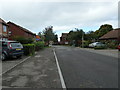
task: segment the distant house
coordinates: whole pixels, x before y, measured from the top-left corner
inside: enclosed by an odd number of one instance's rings
[[[118,29],[115,29],[111,31],[99,38],[101,40],[114,40],[119,42],[120,44],[120,28],[116,28]]]
[[[36,37],[36,34],[31,32],[31,31],[28,30],[12,22],[8,22],[7,24],[9,25],[9,39],[13,39],[13,37],[18,36],[26,38],[32,38],[32,39]]]
[[[5,21],[0,18],[0,39],[3,40],[8,40],[8,25]]]
[[[67,36],[68,38],[68,33],[62,33],[62,36],[60,38],[60,44],[69,44],[68,41]]]

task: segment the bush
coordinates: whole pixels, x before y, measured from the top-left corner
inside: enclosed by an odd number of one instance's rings
[[[39,51],[39,50],[44,48],[45,44],[43,41],[39,41],[34,43],[35,45],[35,50],[38,51]]]
[[[94,49],[106,49],[106,46],[96,46],[98,47],[94,47]]]
[[[33,39],[31,38],[26,38],[19,36],[15,36],[14,35],[13,40],[18,41],[22,44],[24,44],[33,43]]]
[[[114,49],[118,49],[117,48],[118,45],[113,43],[109,43],[107,44],[108,48]]]
[[[35,54],[35,44],[23,44],[24,50],[24,55],[30,55],[30,56]]]
[[[84,41],[83,47],[86,48],[90,47],[89,46],[89,42],[88,41]]]

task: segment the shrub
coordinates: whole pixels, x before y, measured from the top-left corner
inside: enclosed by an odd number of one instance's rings
[[[96,46],[98,47],[94,47],[94,49],[106,49],[108,47],[104,46]]]
[[[24,50],[24,55],[30,55],[30,56],[35,54],[35,44],[23,44]]]
[[[26,44],[34,42],[33,41],[33,39],[31,38],[26,38],[19,36],[15,36],[14,35],[13,40],[18,41],[23,44]]]
[[[118,45],[114,43],[109,43],[107,44],[108,48],[115,49],[116,49]]]
[[[83,47],[86,48],[90,47],[89,46],[89,42],[88,41],[84,41]]]
[[[45,44],[43,41],[39,41],[34,43],[35,45],[35,50],[38,51],[39,51],[39,50],[44,48]]]

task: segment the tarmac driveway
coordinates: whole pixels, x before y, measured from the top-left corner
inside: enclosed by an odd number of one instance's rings
[[[36,55],[31,57],[31,58],[18,66],[10,71],[6,73],[2,76],[2,84],[3,88],[61,88],[61,85],[58,72],[54,56],[53,51],[53,49],[52,48],[48,48],[42,51],[39,51]]]

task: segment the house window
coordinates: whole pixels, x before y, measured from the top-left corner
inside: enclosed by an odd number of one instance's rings
[[[3,32],[7,32],[7,26],[5,25],[3,25]]]

